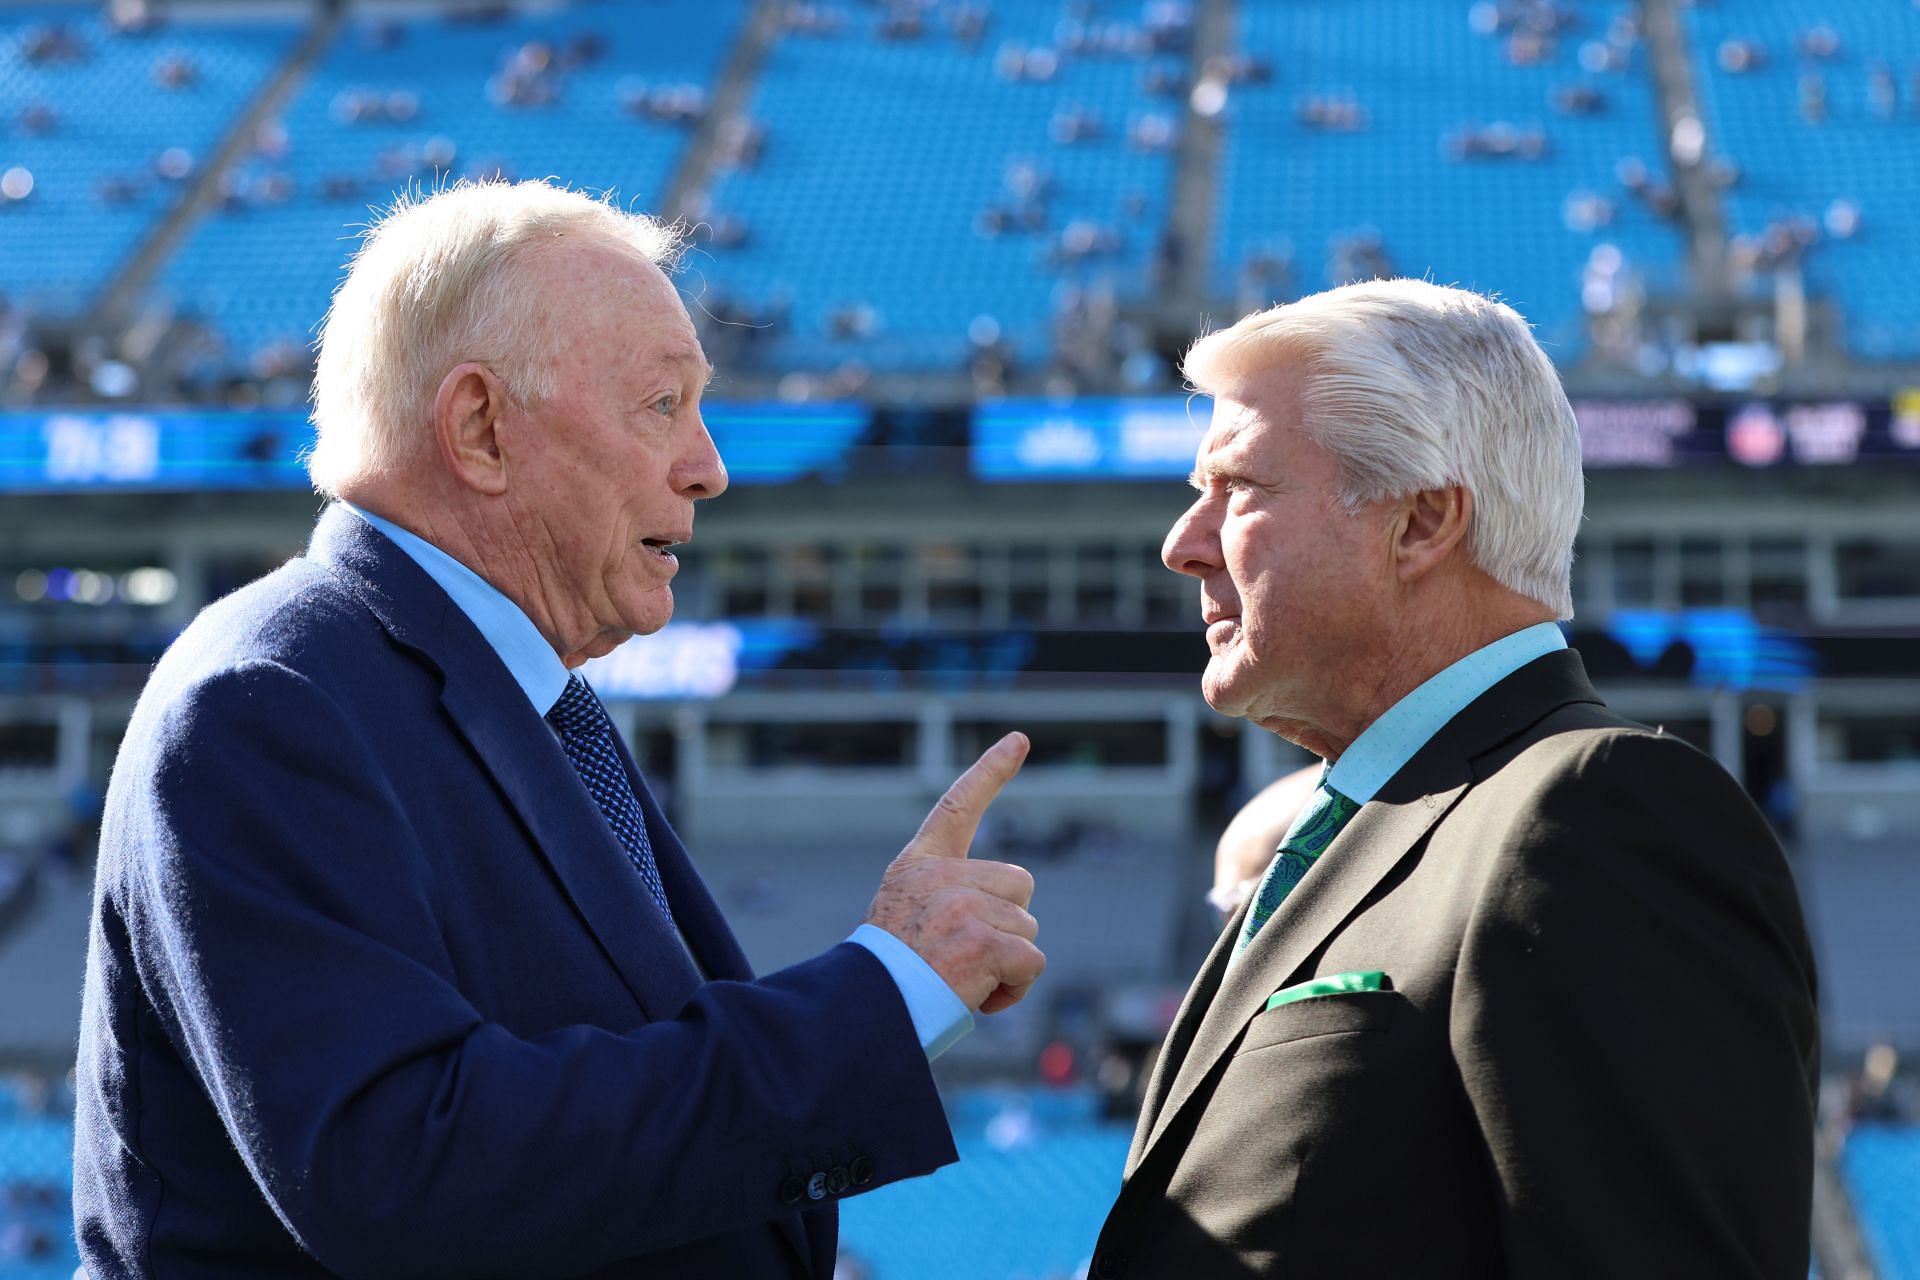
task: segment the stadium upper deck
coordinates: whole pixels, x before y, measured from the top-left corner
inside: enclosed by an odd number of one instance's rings
[[[1565,366],[1582,359],[1595,315],[1633,309],[1644,295],[1685,298],[1693,210],[1667,159],[1666,96],[1647,23],[1622,3],[1332,3],[937,0],[905,6],[788,3],[460,5],[201,4],[143,7],[153,25],[120,30],[89,4],[46,4],[0,13],[0,214],[10,233],[0,281],[20,327],[87,320],[111,343],[129,320],[94,310],[111,284],[133,297],[141,324],[209,325],[216,344],[142,340],[156,367],[141,394],[207,396],[260,362],[301,379],[307,344],[357,228],[400,189],[462,175],[552,176],[700,220],[687,288],[716,319],[707,330],[732,371],[780,373],[864,370],[953,375],[986,359],[982,389],[1070,382],[1120,392],[1168,385],[1176,337],[1221,314],[1379,272],[1425,275],[1499,292],[1521,307]],[[1719,246],[1763,293],[1773,267],[1802,259],[1814,296],[1838,302],[1853,356],[1872,361],[1920,356],[1915,304],[1899,270],[1916,248],[1898,212],[1920,170],[1903,135],[1920,12],[1780,1],[1755,8],[1688,10],[1685,73],[1701,101],[1714,175],[1732,243]],[[1613,354],[1629,369],[1670,337],[1651,327]]]

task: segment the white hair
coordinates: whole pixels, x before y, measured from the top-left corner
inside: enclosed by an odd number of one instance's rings
[[[555,394],[553,365],[565,338],[565,327],[543,299],[535,249],[560,241],[594,239],[631,246],[664,270],[673,268],[682,244],[682,232],[648,215],[625,211],[612,202],[542,181],[461,181],[432,193],[406,192],[367,229],[323,321],[313,391],[313,421],[318,435],[307,466],[317,490],[336,497],[352,479],[402,466],[425,446],[435,397],[447,370],[467,360],[487,365],[521,404],[537,404]]]
[[[1339,464],[1346,508],[1458,483],[1471,492],[1475,507],[1466,543],[1474,564],[1505,587],[1572,618],[1570,572],[1585,497],[1578,426],[1554,368],[1521,317],[1508,306],[1477,293],[1407,278],[1347,285],[1245,317],[1229,329],[1203,336],[1185,357],[1184,374],[1197,389],[1213,394],[1240,377],[1283,364],[1300,371],[1302,426]]]

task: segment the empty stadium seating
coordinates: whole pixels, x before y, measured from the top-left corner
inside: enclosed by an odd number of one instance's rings
[[[185,19],[146,33],[117,33],[91,8],[70,5],[9,6],[0,29],[0,170],[10,171],[0,188],[0,293],[43,311],[66,316],[81,312],[185,189],[182,183],[207,158],[238,112],[281,64],[302,27],[284,15],[251,21],[229,8],[214,20]],[[172,177],[160,176],[161,156],[168,152]],[[11,170],[31,175],[30,187]]]
[[[48,1109],[30,1096],[34,1091],[0,1079],[0,1275],[10,1280],[69,1280],[79,1263],[73,1243],[70,1213],[72,1129],[61,1105]]]
[[[277,344],[310,342],[370,207],[384,206],[411,183],[430,187],[440,175],[552,176],[596,191],[609,188],[631,207],[655,209],[686,145],[689,126],[638,118],[622,101],[646,91],[686,83],[709,88],[734,36],[746,0],[715,0],[695,6],[650,0],[643,3],[590,3],[490,21],[356,17],[345,24],[257,151],[240,169],[227,207],[208,217],[165,272],[161,289],[177,305],[207,317],[225,337],[239,362]],[[518,103],[504,101],[515,77],[523,84]]]
[[[1561,33],[1537,65],[1509,65],[1502,38],[1471,29],[1468,5],[1420,0],[1296,0],[1283,4],[1240,4],[1240,52],[1271,64],[1272,82],[1235,84],[1229,96],[1214,253],[1217,289],[1228,295],[1249,250],[1292,255],[1291,297],[1368,273],[1336,258],[1335,241],[1372,229],[1393,272],[1498,292],[1528,318],[1556,361],[1570,361],[1583,347],[1582,273],[1595,246],[1609,242],[1654,285],[1679,284],[1680,237],[1623,188],[1615,167],[1623,159],[1641,159],[1655,184],[1663,182],[1656,109],[1644,46],[1635,47],[1618,70],[1587,71],[1580,64],[1585,45],[1605,42],[1608,22],[1629,6],[1580,6],[1578,27]],[[1448,148],[1464,129],[1505,124],[1516,153],[1455,157]],[[1611,205],[1611,221],[1587,231],[1568,228],[1568,205],[1585,195]],[[1592,115],[1555,112],[1554,93],[1584,87],[1599,93],[1599,107]],[[1313,98],[1348,106],[1345,117],[1317,125],[1304,120]],[[1532,160],[1520,154],[1535,129],[1544,136],[1544,151]]]
[[[1881,1280],[1920,1280],[1920,1182],[1920,1128],[1870,1125],[1850,1134],[1840,1162],[1861,1228]]]
[[[788,328],[769,345],[771,362],[793,368],[828,368],[855,356],[879,369],[960,367],[966,358],[968,325],[978,316],[992,317],[1000,337],[1024,360],[1038,359],[1049,345],[1051,319],[1063,286],[1105,281],[1121,298],[1140,297],[1148,288],[1151,257],[1165,222],[1171,166],[1167,151],[1142,151],[1128,142],[1129,126],[1156,114],[1178,119],[1180,101],[1150,98],[1142,86],[1149,60],[1136,55],[1057,51],[1067,7],[1058,0],[998,0],[985,39],[969,46],[936,21],[916,39],[881,39],[872,13],[854,6],[852,22],[836,35],[789,32],[774,46],[762,70],[749,112],[769,130],[759,165],[723,176],[713,193],[713,213],[744,219],[749,239],[693,266],[715,294],[764,306],[783,300],[792,308]],[[1024,202],[1046,210],[1040,228],[985,234],[977,225],[990,208],[1024,203],[1009,186],[1009,168],[1024,161],[1051,192]],[[1118,237],[1109,249],[1062,268],[1049,263],[1050,247],[1074,221]],[[1056,62],[1050,80],[1014,80],[996,68],[1011,48],[1043,51]],[[873,333],[860,341],[835,339],[833,314],[872,309]],[[1058,143],[1051,132],[1077,109],[1098,121],[1098,133],[1081,141]],[[1137,3],[1094,6],[1107,18],[1138,16]]]
[[[1920,357],[1920,292],[1913,289],[1914,263],[1920,259],[1920,222],[1912,216],[1920,188],[1913,151],[1917,93],[1912,69],[1920,63],[1920,9],[1910,4],[1825,4],[1802,0],[1743,0],[1688,6],[1688,35],[1702,109],[1715,152],[1738,166],[1738,180],[1724,195],[1730,234],[1760,238],[1771,225],[1801,217],[1818,237],[1804,261],[1808,286],[1844,304],[1850,352],[1867,360]],[[1849,221],[1848,204],[1858,229],[1842,237]]]
[[[982,1091],[957,1095],[947,1101],[961,1161],[927,1177],[896,1184],[848,1201],[842,1209],[842,1249],[870,1267],[875,1280],[990,1280],[1069,1276],[1089,1260],[1101,1225],[1118,1191],[1132,1126],[1096,1122],[1089,1095]]]

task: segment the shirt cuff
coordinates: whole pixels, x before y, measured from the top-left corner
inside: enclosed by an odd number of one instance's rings
[[[973,1027],[973,1015],[935,970],[903,941],[876,925],[862,923],[847,940],[866,948],[887,970],[901,994],[926,1057],[931,1061],[945,1051]]]

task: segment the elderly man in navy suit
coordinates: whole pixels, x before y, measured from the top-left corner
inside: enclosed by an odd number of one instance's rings
[[[400,206],[367,236],[327,318],[316,382],[314,483],[331,498],[306,555],[204,611],[154,670],[116,763],[103,833],[80,1046],[74,1201],[81,1250],[91,1277],[475,1276],[830,1277],[836,1248],[836,1199],[926,1172],[956,1157],[927,1063],[972,1022],[1019,999],[1043,967],[1023,869],[965,857],[981,812],[1022,761],[1025,739],[1010,734],[955,784],[891,868],[854,936],[814,959],[757,979],[577,666],[669,621],[676,546],[691,537],[695,504],[724,490],[727,476],[698,410],[710,369],[668,276],[675,237],[655,221],[542,183],[465,185]]]

